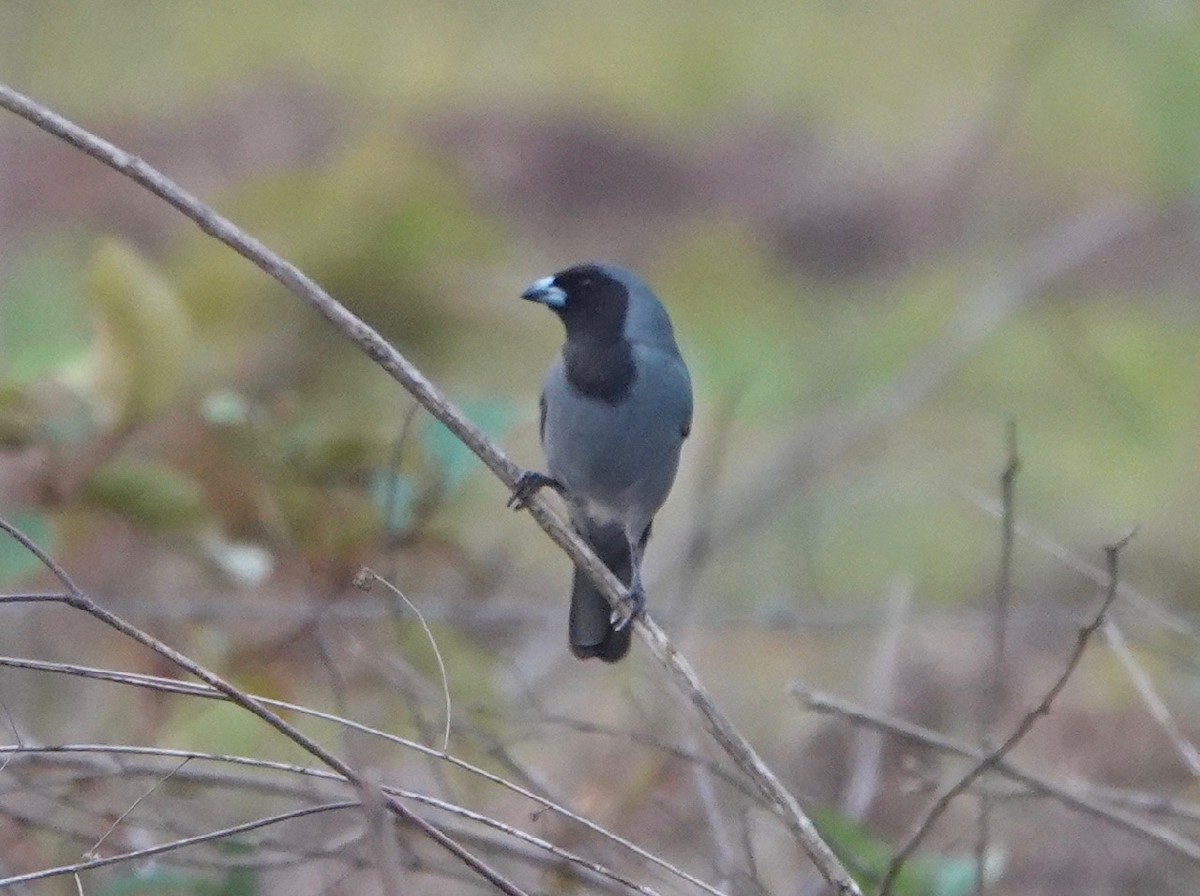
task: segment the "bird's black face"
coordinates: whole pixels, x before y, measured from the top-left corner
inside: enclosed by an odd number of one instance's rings
[[[569,338],[606,343],[622,338],[629,298],[628,288],[596,264],[586,264],[572,267],[534,284],[522,294],[523,298],[547,304],[563,321]]]

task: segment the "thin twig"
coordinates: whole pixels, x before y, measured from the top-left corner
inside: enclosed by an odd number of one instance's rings
[[[19,745],[23,744],[23,739],[20,731],[6,701],[0,699],[0,709],[2,709],[7,725],[12,732],[14,741]],[[0,775],[4,772],[8,760],[0,763]]]
[[[1106,640],[1124,666],[1135,688],[1153,717],[1164,730],[1192,774],[1200,774],[1200,753],[1174,721],[1165,703],[1155,690],[1148,676],[1129,650],[1122,632],[1112,619],[1107,619],[1103,628]],[[1041,551],[1098,584],[1102,584],[1106,575],[1103,569],[1080,557],[1045,533],[1019,522],[1014,529],[1017,535]],[[1117,591],[1123,602],[1140,610],[1173,632],[1194,641],[1200,639],[1192,624],[1162,607],[1158,601],[1122,582]],[[962,495],[976,507],[991,515],[1001,515],[1004,511],[986,496],[971,490],[964,490]]]
[[[397,547],[405,533],[395,524],[400,516],[403,497],[401,487],[402,480],[400,470],[405,448],[421,405],[414,401],[409,406],[404,415],[385,469],[388,475],[382,503],[383,507],[382,517],[385,522],[385,547],[392,548]]]
[[[374,867],[382,892],[391,896],[400,896],[401,865],[398,854],[402,845],[394,828],[394,818],[388,811],[373,767],[363,762],[353,737],[347,735],[343,740],[345,754],[350,762],[363,769],[362,782],[357,789],[366,824],[367,833],[361,839],[373,843]],[[347,685],[341,670],[334,660],[323,623],[322,613],[318,612],[314,621],[313,638],[320,659],[328,674],[338,714],[347,715]]]
[[[349,785],[331,773],[275,761],[232,755],[173,750],[165,748],[104,744],[65,744],[19,747],[0,746],[0,755],[5,755],[14,769],[22,769],[25,762],[60,767],[70,770],[71,774],[64,778],[29,780],[15,778],[7,779],[0,791],[5,796],[29,791],[47,797],[47,788],[100,778],[110,780],[116,777],[160,777],[165,773],[162,764],[153,762],[138,763],[126,760],[119,763],[111,756],[146,756],[153,760],[170,760],[178,762],[178,770],[172,773],[172,781],[255,792],[265,796],[299,799],[311,799],[318,795],[312,779],[334,784],[341,796]],[[260,771],[269,771],[306,778],[303,785],[286,783],[282,778],[235,772],[228,770],[218,771],[197,765],[197,763],[243,766]],[[86,757],[97,756],[104,758],[77,758],[76,753]]]
[[[725,815],[726,807],[718,798],[714,784],[714,777],[709,769],[699,764],[692,764],[690,768],[691,776],[701,805],[707,818],[712,840],[712,866],[720,877],[720,886],[726,888],[731,887],[736,860],[733,841]]]
[[[355,800],[345,800],[314,806],[309,806],[191,837],[177,839],[170,842],[111,856],[91,858],[73,864],[44,869],[0,880],[0,887],[9,887],[69,874],[74,875],[86,870],[144,859],[196,845],[208,843],[287,821],[320,813],[355,808],[360,804]]]
[[[121,823],[146,799],[180,771],[187,763],[191,761],[191,757],[185,757],[172,769],[160,778],[152,783],[150,787],[136,799],[114,820],[88,851],[89,856],[95,856],[104,842]]]
[[[429,642],[439,670],[444,700],[445,720],[441,752],[446,754],[449,750],[449,742],[451,730],[452,704],[447,671],[437,642],[425,618],[418,607],[394,585],[369,568],[364,568],[355,576],[355,585],[362,590],[369,590],[371,582],[378,582],[403,603],[415,614]]]
[[[1125,794],[1111,794],[1108,790],[1092,786],[1070,788],[1023,769],[1004,758],[995,762],[990,770],[1026,787],[1032,792],[1055,800],[1072,809],[1085,813],[1155,844],[1196,864],[1200,864],[1200,843],[1184,838],[1171,829],[1145,821],[1120,807],[1132,803]],[[975,747],[914,723],[883,714],[828,695],[811,691],[797,683],[791,689],[808,710],[842,718],[853,724],[869,727],[902,739],[912,744],[976,762],[983,762],[990,754]],[[1147,812],[1156,811],[1148,806],[1155,797],[1136,801],[1137,808]]]
[[[862,687],[872,708],[885,712],[892,703],[901,638],[913,598],[913,584],[908,581],[896,581],[888,589],[882,613],[882,625]],[[865,818],[878,790],[883,754],[883,738],[874,732],[859,731],[854,738],[847,756],[849,771],[839,805],[840,810],[849,817],[860,821]]]
[[[1006,679],[1006,645],[1012,598],[1012,574],[1015,540],[1015,502],[1016,480],[1020,465],[1016,420],[1009,420],[1007,427],[1007,460],[1000,477],[1002,507],[1000,552],[993,610],[993,651],[991,677],[986,695],[981,702],[980,745],[985,752],[992,750],[991,733],[999,721]],[[990,839],[992,801],[991,794],[986,790],[981,793],[975,850],[975,896],[984,896]]]
[[[1106,587],[1107,575],[1104,567],[1085,559],[1053,538],[1048,533],[1018,521],[1015,528],[1016,535],[1021,539],[1098,586]],[[1200,631],[1187,619],[1164,608],[1165,601],[1153,598],[1126,583],[1121,583],[1117,589],[1122,606],[1127,604],[1139,610],[1159,624],[1176,634],[1200,644]],[[953,492],[978,509],[997,518],[1002,515],[1002,507],[993,499],[983,493],[971,488],[958,488]]]
[[[1103,632],[1107,643],[1121,663],[1135,689],[1149,713],[1162,729],[1192,776],[1200,776],[1200,752],[1178,725],[1162,697],[1158,693],[1148,673],[1131,651],[1118,625],[1110,618],[1105,621]]]
[[[379,738],[449,764],[530,800],[540,807],[584,827],[644,860],[708,893],[721,896],[715,888],[626,838],[544,796],[455,756],[359,722],[301,705],[250,694],[251,699],[264,705],[340,725],[360,733]],[[168,679],[137,673],[118,672],[76,665],[0,656],[0,666],[68,674],[171,693],[227,701],[226,695],[206,685]],[[119,752],[143,755],[202,758],[305,775],[333,781],[343,780],[336,775],[287,763],[233,756],[154,748],[122,747]],[[44,752],[73,751],[104,752],[106,747],[91,745],[68,745],[39,748]],[[0,756],[32,751],[36,748],[7,747],[0,744]],[[718,774],[728,775],[723,768],[709,764],[708,768]],[[697,757],[684,755],[688,759],[698,763]]]
[[[302,732],[233,685],[181,653],[97,604],[81,590],[63,569],[22,532],[0,517],[0,527],[32,554],[60,581],[68,593],[38,598],[42,602],[60,602],[84,612],[125,636],[145,646],[177,667],[200,679],[235,704],[252,713],[353,784],[362,785],[362,777],[357,771]],[[389,810],[415,827],[493,885],[510,896],[525,896],[521,889],[442,832],[434,825],[415,814],[393,797],[386,800]],[[0,595],[0,604],[9,599]]]
[[[1117,595],[1119,578],[1118,573],[1118,560],[1120,551],[1135,534],[1131,532],[1122,539],[1104,548],[1109,579],[1102,605],[1092,620],[1080,629],[1073,649],[1062,672],[1035,707],[1026,714],[1005,741],[938,796],[906,843],[894,855],[880,885],[880,896],[888,896],[899,872],[953,800],[967,789],[981,776],[1007,755],[1025,736],[1041,717],[1048,714],[1054,701],[1072,676],[1084,653],[1089,640],[1101,626],[1107,612]]]
[[[1007,429],[1007,460],[1000,478],[1001,486],[1001,500],[1003,511],[1001,522],[1001,546],[995,596],[993,637],[994,641],[993,673],[985,721],[985,732],[998,721],[1004,683],[1006,655],[1007,630],[1012,598],[1012,574],[1016,523],[1015,500],[1016,479],[1020,466],[1017,438],[1017,425],[1015,420],[1010,420]]]
[[[376,783],[371,786],[373,792],[394,798],[401,797],[482,825],[551,855],[557,859],[617,882],[636,892],[652,895],[655,891],[631,881],[609,868],[499,820],[467,808],[424,794],[390,785]],[[169,758],[182,757],[184,761],[197,760],[221,762],[286,772],[349,785],[342,776],[327,771],[299,767],[280,762],[250,757],[208,754],[199,751],[104,744],[69,744],[43,747],[7,748],[0,746],[0,751],[31,755],[62,753],[76,753],[123,754]],[[659,864],[713,896],[724,896],[719,891],[665,863]],[[188,838],[177,842],[176,846],[185,846],[228,835],[220,832],[200,838]],[[0,888],[33,878],[24,877],[0,879]],[[67,873],[71,870],[83,870],[83,864],[53,869],[54,874]],[[104,862],[141,858],[143,854],[138,853]],[[361,806],[360,800],[353,800],[348,805]],[[167,850],[156,848],[156,853]]]
[[[423,374],[369,326],[326,293],[315,281],[139,158],[98,137],[16,91],[0,83],[0,105],[78,149],[154,193],[194,222],[201,230],[247,258],[336,327],[391,376],[471,450],[510,489],[514,488],[522,471]],[[718,706],[693,669],[649,615],[642,614],[637,627],[652,652],[699,713],[711,734],[752,781],[823,875],[840,894],[859,896],[862,892],[795,799]],[[539,495],[528,501],[530,513],[543,529],[596,584],[615,609],[627,598],[625,587]],[[476,869],[490,880],[495,871]]]
[[[355,833],[350,836],[324,840],[320,849],[298,849],[293,843],[282,843],[265,836],[250,841],[243,837],[238,839],[252,846],[253,853],[241,858],[219,854],[205,860],[173,854],[170,862],[175,866],[227,870],[237,868],[263,869],[293,867],[302,861],[333,859],[351,866],[353,871],[370,870],[371,864],[351,854],[350,847],[362,843],[361,833]],[[627,894],[630,889],[623,878],[601,874],[587,868],[564,862],[564,855],[538,849],[534,844],[508,838],[498,839],[473,828],[446,822],[443,826],[461,842],[470,843],[491,854],[508,856],[528,866],[552,871],[559,877],[568,877],[587,886],[589,890]],[[49,831],[60,837],[83,843],[92,843],[93,836],[16,810],[8,806],[1,806],[0,815],[24,827]],[[93,762],[79,778],[89,781],[97,777],[111,778],[111,768]],[[223,780],[219,777],[195,778],[229,786],[239,786],[241,781],[255,787],[256,782],[237,776]],[[43,753],[36,756],[39,762],[67,760],[64,764],[80,767],[80,761],[72,761],[67,757]],[[179,825],[159,823],[151,828],[179,838]],[[141,767],[134,770],[135,775],[160,776],[163,769],[156,767]],[[289,795],[306,800],[314,797],[311,791],[296,787],[288,789]],[[425,867],[427,873],[450,877],[450,872],[436,867]],[[270,849],[284,854],[278,858],[268,859],[261,854],[263,849]],[[330,773],[320,772],[323,776],[344,786],[345,782]],[[460,882],[475,883],[460,875],[454,878]]]
[[[1192,802],[1184,802],[1164,794],[1091,784],[1077,783],[1078,791],[1107,802],[1115,806],[1132,809],[1151,815],[1177,819],[1195,824],[1200,823],[1200,804]]]

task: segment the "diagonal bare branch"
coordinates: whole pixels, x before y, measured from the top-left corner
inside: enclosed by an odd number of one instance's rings
[[[311,278],[139,158],[102,139],[6,85],[0,83],[0,105],[119,172],[167,202],[209,234],[258,266],[336,327],[409,392],[429,412],[461,440],[511,490],[522,471],[426,377],[377,332],[335,300]],[[755,785],[756,789],[789,829],[823,876],[841,895],[861,896],[859,887],[822,838],[797,801],[718,706],[688,662],[648,614],[640,619],[638,629],[652,652],[699,713],[710,733]],[[529,501],[530,512],[546,533],[591,577],[613,606],[620,606],[626,589],[540,496]],[[245,707],[264,718],[265,711],[252,703]],[[187,659],[176,653],[171,660]]]
[[[255,715],[350,782],[361,787],[364,783],[362,776],[352,767],[246,693],[178,651],[97,604],[83,592],[62,568],[23,533],[4,519],[0,519],[0,527],[32,554],[55,575],[66,590],[65,594],[52,594],[35,598],[40,602],[61,603],[84,612],[113,629],[148,648],[175,666],[198,678],[232,702]],[[525,892],[429,822],[414,813],[392,795],[385,799],[388,810],[415,827],[501,891],[512,896],[523,896]],[[11,597],[0,596],[0,603],[11,602]],[[28,601],[28,595],[19,595],[17,600]]]

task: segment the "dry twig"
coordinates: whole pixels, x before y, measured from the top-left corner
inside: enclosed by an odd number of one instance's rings
[[[533,802],[542,810],[548,810],[583,827],[649,863],[705,892],[716,893],[714,888],[633,842],[570,810],[561,804],[453,755],[349,719],[301,705],[254,695],[248,696],[256,702],[279,710],[329,722],[361,734],[378,738],[448,764]],[[0,657],[0,666],[72,675],[163,692],[227,701],[228,696],[204,684],[185,682],[148,675],[13,657]],[[285,763],[223,755],[199,754],[192,751],[166,751],[159,748],[139,747],[110,748],[125,754],[199,758],[262,768],[336,781],[342,780],[330,774]],[[740,786],[740,781],[730,781],[725,770],[691,755],[676,752],[679,757],[704,766],[710,772],[721,776],[734,786]],[[40,752],[104,752],[105,748],[85,745],[64,746],[40,747]],[[0,746],[0,756],[19,755],[33,750]]]
[[[1000,477],[1002,509],[1000,555],[993,610],[993,651],[991,679],[980,709],[980,744],[985,753],[992,748],[991,733],[998,721],[1001,709],[1006,676],[1007,630],[1011,613],[1012,591],[1012,572],[1015,543],[1015,507],[1016,479],[1020,464],[1017,439],[1017,423],[1011,419],[1007,426],[1007,459]],[[990,842],[992,795],[985,791],[980,794],[980,802],[975,849],[975,895],[984,896]]]
[[[232,702],[255,715],[307,752],[335,771],[350,783],[361,786],[364,782],[360,774],[338,757],[244,692],[173,648],[98,605],[78,587],[67,573],[23,533],[1,518],[0,527],[37,558],[64,586],[66,593],[39,596],[34,599],[39,602],[56,602],[84,612],[123,635],[148,648],[175,666],[198,678]],[[388,797],[386,803],[389,811],[415,827],[501,891],[512,896],[523,896],[525,892],[445,834],[434,825],[412,812],[395,797]],[[18,595],[15,601],[28,603],[29,595]],[[13,602],[13,596],[0,596],[0,603]],[[72,868],[58,873],[74,873],[81,869]]]
[[[1062,672],[1035,707],[1024,716],[1009,736],[995,749],[937,797],[908,840],[893,856],[880,887],[880,896],[888,896],[899,872],[952,801],[971,786],[973,782],[1003,759],[1027,734],[1040,717],[1048,714],[1054,701],[1070,679],[1082,658],[1089,640],[1102,625],[1106,614],[1118,593],[1118,561],[1120,552],[1133,536],[1132,532],[1120,540],[1104,548],[1108,573],[1108,583],[1102,604],[1094,618],[1079,631],[1075,645]]]

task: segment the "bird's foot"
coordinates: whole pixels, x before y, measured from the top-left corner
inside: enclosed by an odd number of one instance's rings
[[[643,614],[646,602],[645,592],[639,584],[630,587],[627,594],[612,611],[610,618],[610,624],[615,631],[620,631],[629,625],[633,619]]]
[[[522,473],[506,505],[516,511],[527,508],[529,500],[542,488],[549,487],[562,494],[564,489],[561,483],[552,477],[536,471],[529,470]]]

